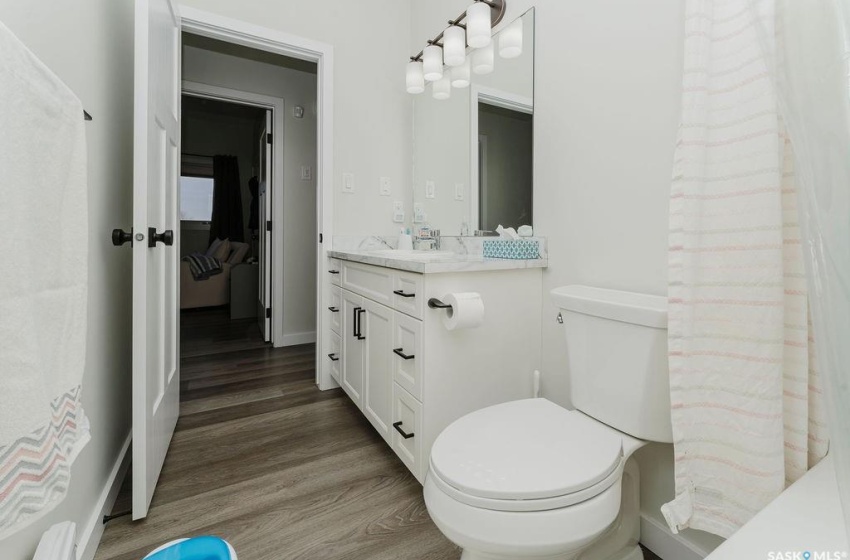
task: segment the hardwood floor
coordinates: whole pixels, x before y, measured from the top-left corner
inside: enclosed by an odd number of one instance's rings
[[[255,321],[230,321],[225,310],[184,311],[181,321],[181,415],[147,520],[136,522],[125,516],[111,521],[107,526],[95,560],[139,560],[157,546],[179,537],[218,534],[234,545],[240,560],[366,560],[458,560],[461,551],[446,539],[431,522],[422,499],[422,488],[341,390],[319,391],[314,383],[314,345],[274,349],[262,342]],[[113,513],[131,509],[131,481],[127,477]],[[646,560],[658,560],[647,553]]]
[[[314,384],[314,345],[274,349],[263,344],[253,321],[228,321],[225,311],[184,312],[181,369],[181,415],[147,520],[135,522],[124,516],[108,523],[96,560],[138,560],[158,545],[177,538],[207,534],[219,535],[233,544],[241,560],[330,559],[411,559],[456,560],[461,552],[430,522],[417,482],[341,390],[322,392]],[[130,485],[126,480],[114,512],[130,509]]]

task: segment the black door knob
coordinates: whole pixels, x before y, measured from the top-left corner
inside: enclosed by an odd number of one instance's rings
[[[114,229],[112,232],[112,241],[113,245],[117,247],[129,242],[132,246],[133,240],[132,229],[129,233],[124,231],[121,229]]]
[[[151,248],[155,247],[157,242],[163,243],[167,246],[172,246],[174,241],[174,236],[172,230],[166,230],[161,233],[157,233],[155,228],[150,227],[149,230],[148,242],[148,246]]]

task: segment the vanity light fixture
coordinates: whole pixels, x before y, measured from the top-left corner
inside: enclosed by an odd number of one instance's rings
[[[423,59],[424,79],[431,82],[439,80],[443,77],[443,48],[435,44],[431,44],[423,50]]]
[[[455,88],[467,88],[471,83],[471,62],[470,57],[467,57],[464,63],[451,69],[451,85]]]
[[[406,82],[407,88],[407,92],[411,94],[419,94],[425,91],[425,82],[423,70],[423,63],[420,61],[410,61],[407,66]]]
[[[523,22],[522,17],[518,19],[502,30],[499,34],[499,53],[501,58],[508,59],[512,59],[521,56],[523,49]]]
[[[461,69],[470,62],[466,54],[466,46],[474,48],[489,47],[489,56],[492,57],[492,30],[504,17],[508,0],[475,0],[474,4],[465,12],[453,20],[448,21],[450,27],[428,42],[428,46],[410,59],[412,63],[422,63],[423,77],[426,82],[436,82],[444,78],[443,64],[449,66],[451,77],[447,82],[449,86],[468,87],[469,70]],[[407,64],[407,89],[409,93],[421,93],[416,66]],[[485,63],[476,73],[488,73],[493,70],[492,60],[488,67]],[[488,54],[478,56],[486,61]]]
[[[473,51],[472,56],[472,71],[476,74],[481,75],[488,74],[493,72],[495,63],[494,48],[492,42],[490,45]]]

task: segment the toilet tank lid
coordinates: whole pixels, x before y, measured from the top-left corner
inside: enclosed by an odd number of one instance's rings
[[[639,325],[663,329],[667,329],[667,297],[577,285],[570,285],[552,289],[551,296],[558,309]]]

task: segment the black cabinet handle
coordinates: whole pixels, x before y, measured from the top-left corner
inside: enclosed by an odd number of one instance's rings
[[[337,313],[339,312],[339,308],[332,306],[328,308],[332,313]]]
[[[329,274],[331,274],[335,275],[340,273],[340,271],[336,270],[328,270]]]
[[[408,294],[406,293],[402,290],[396,290],[392,292],[400,297],[407,298],[412,298],[416,297],[416,294]]]
[[[362,309],[356,306],[353,310],[353,333],[352,333],[354,337],[360,338],[359,327],[359,311]]]
[[[332,361],[337,362],[335,361],[339,361],[339,357],[334,353],[330,353],[332,354],[328,354],[328,356],[331,360]]]
[[[357,308],[358,320],[358,329],[357,336],[358,340],[364,340],[367,338],[363,335],[362,330],[362,315],[366,313],[366,309]]]
[[[411,360],[415,358],[415,355],[407,355],[403,352],[403,348],[395,348],[397,349],[393,349],[393,353],[405,360]]]
[[[409,434],[403,431],[401,427],[403,423],[404,422],[400,421],[393,424],[393,428],[405,439],[410,439],[414,437],[416,437],[415,436],[414,432]]]

